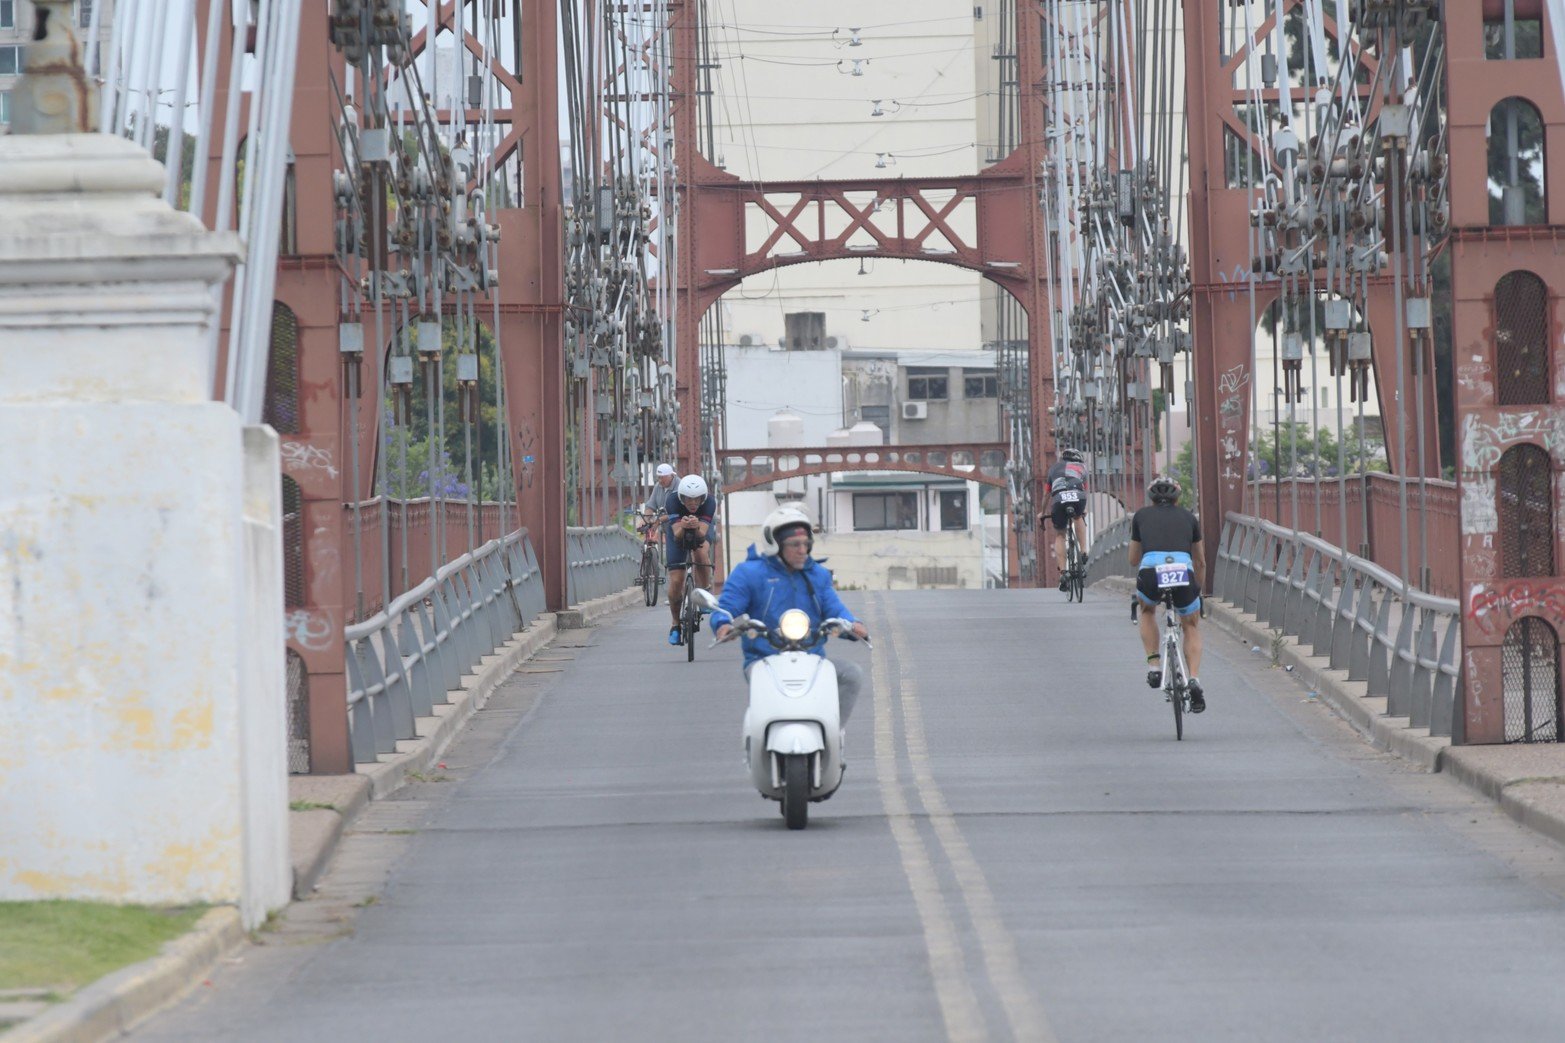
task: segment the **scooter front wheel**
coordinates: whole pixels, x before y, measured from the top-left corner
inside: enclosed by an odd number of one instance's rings
[[[791,754],[783,757],[783,777],[782,812],[788,829],[797,830],[805,828],[807,823],[810,783],[809,756],[804,754]]]

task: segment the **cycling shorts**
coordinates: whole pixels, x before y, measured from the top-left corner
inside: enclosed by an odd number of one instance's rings
[[[704,538],[690,534],[679,537],[665,537],[665,563],[667,569],[684,568],[688,564],[691,552],[704,544],[711,545],[716,539],[716,523],[712,522],[708,528],[708,535]]]
[[[1192,578],[1188,584],[1166,589],[1172,592],[1173,605],[1181,616],[1187,616],[1199,612],[1201,590],[1199,581],[1195,579],[1192,571]],[[1139,570],[1137,575],[1136,594],[1145,605],[1154,607],[1161,603],[1164,590],[1159,588],[1157,570],[1147,566]]]
[[[1073,502],[1062,502],[1056,499],[1050,509],[1050,520],[1055,530],[1062,532],[1071,525],[1072,519],[1082,517],[1085,513],[1085,497],[1083,493],[1083,499]]]

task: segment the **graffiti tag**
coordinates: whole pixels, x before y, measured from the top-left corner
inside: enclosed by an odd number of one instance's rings
[[[296,472],[314,470],[324,471],[329,477],[335,478],[338,474],[329,451],[303,442],[283,441],[280,446],[280,459],[285,469]]]
[[[324,614],[317,614],[300,608],[289,613],[284,618],[285,639],[309,650],[323,650],[331,644],[332,629],[330,619]]]
[[[1504,630],[1518,617],[1530,615],[1541,616],[1557,626],[1565,621],[1565,585],[1547,581],[1519,580],[1503,584],[1476,583],[1471,585],[1467,619],[1485,634],[1491,637]]]

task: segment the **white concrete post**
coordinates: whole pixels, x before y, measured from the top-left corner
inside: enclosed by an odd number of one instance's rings
[[[251,925],[288,897],[280,621],[256,628],[261,615],[281,616],[279,566],[255,557],[260,531],[277,529],[275,445],[268,432],[252,437],[252,457],[271,447],[272,466],[248,466],[241,418],[212,396],[207,346],[215,312],[212,288],[227,278],[240,251],[234,235],[212,233],[162,201],[163,171],[142,149],[112,135],[0,137],[0,733],[0,899],[84,898],[144,903],[240,903]]]

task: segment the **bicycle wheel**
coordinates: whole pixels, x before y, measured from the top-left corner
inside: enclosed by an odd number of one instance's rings
[[[644,548],[641,562],[640,583],[644,592],[645,605],[650,608],[656,605],[658,581],[653,554],[650,548]]]
[[[687,662],[693,662],[695,655],[696,634],[699,621],[699,612],[692,593],[693,577],[689,574],[691,570],[686,569],[686,583],[681,615],[682,630],[687,651]]]
[[[1070,584],[1072,594],[1078,603],[1082,602],[1084,597],[1084,567],[1079,546],[1072,537],[1068,551],[1068,563],[1071,575]]]
[[[1169,672],[1169,681],[1166,689],[1173,711],[1176,734],[1176,740],[1182,740],[1183,734],[1183,719],[1186,697],[1185,683],[1175,659],[1170,661]]]

